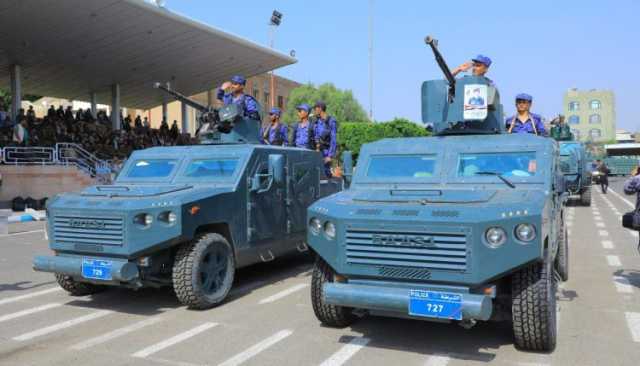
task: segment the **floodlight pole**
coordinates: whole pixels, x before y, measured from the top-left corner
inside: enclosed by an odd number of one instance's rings
[[[275,92],[276,88],[275,83],[275,72],[273,69],[270,74],[270,101],[271,107],[275,107]],[[273,49],[274,47],[275,32],[277,25],[273,24],[270,24],[269,29],[270,27],[270,36],[269,34],[270,42],[270,48]]]
[[[369,55],[369,117],[372,123],[374,122],[373,111],[373,12],[374,0],[370,0],[369,3],[369,49],[368,47]]]

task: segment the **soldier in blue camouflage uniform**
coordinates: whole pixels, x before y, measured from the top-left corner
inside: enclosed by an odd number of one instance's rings
[[[529,133],[541,136],[545,136],[547,135],[545,127],[541,116],[531,113],[530,110],[532,103],[532,96],[528,94],[523,93],[516,95],[516,104],[517,114],[506,119],[506,126],[508,133]]]
[[[314,110],[316,118],[314,129],[314,132],[316,140],[316,150],[321,152],[324,160],[325,168],[325,174],[328,178],[332,176],[331,167],[333,159],[335,159],[337,150],[337,121],[326,113],[326,104],[319,100],[314,106]]]
[[[314,125],[309,119],[310,106],[304,102],[296,107],[298,115],[299,121],[293,128],[292,139],[291,137],[292,146],[306,149],[315,150],[316,146],[314,131]]]
[[[270,122],[270,126],[261,128],[260,137],[260,142],[264,144],[280,146],[288,146],[288,129],[286,125],[280,122],[281,112],[279,108],[275,107],[271,109],[269,114]]]
[[[231,78],[231,81],[224,82],[217,92],[217,99],[223,102],[224,105],[237,104],[243,111],[244,117],[259,121],[261,120],[260,113],[260,108],[258,103],[252,96],[244,94],[244,88],[246,83],[246,79],[240,75],[236,75]]]

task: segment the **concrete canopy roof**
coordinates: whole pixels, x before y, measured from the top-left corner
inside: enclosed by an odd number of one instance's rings
[[[91,91],[97,92],[97,103],[111,104],[111,85],[119,83],[122,107],[145,109],[159,105],[165,97],[162,92],[153,89],[153,83],[171,81],[174,88],[189,96],[210,89],[235,74],[251,76],[297,62],[293,58],[241,38],[184,17],[140,0],[3,0],[0,4],[0,87],[10,89],[10,67],[15,64],[21,65],[23,94],[29,94],[87,101]]]

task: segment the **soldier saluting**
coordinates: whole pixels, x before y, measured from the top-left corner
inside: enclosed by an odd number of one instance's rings
[[[331,116],[326,113],[326,104],[318,100],[314,106],[314,111],[317,119],[316,120],[314,128],[314,132],[316,139],[316,150],[322,153],[325,166],[325,175],[330,178],[332,176],[331,169],[332,160],[335,159],[337,147],[337,121]]]
[[[222,85],[217,92],[217,99],[223,102],[224,106],[231,104],[237,104],[244,112],[244,117],[259,121],[261,120],[258,103],[252,96],[244,94],[244,88],[246,83],[246,79],[240,75],[236,75],[231,78],[231,80],[224,83]]]

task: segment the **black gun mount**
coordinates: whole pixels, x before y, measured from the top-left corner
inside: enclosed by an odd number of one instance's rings
[[[160,82],[156,82],[154,85],[155,88],[163,91],[171,95],[177,100],[186,104],[200,112],[200,126],[209,123],[213,125],[218,125],[220,121],[217,110],[210,106],[206,106],[170,88],[169,84],[163,86]]]
[[[455,87],[456,81],[446,62],[440,52],[438,48],[438,41],[430,36],[425,37],[425,43],[430,46],[433,52],[437,62],[449,84],[449,103],[453,102],[455,95]]]

